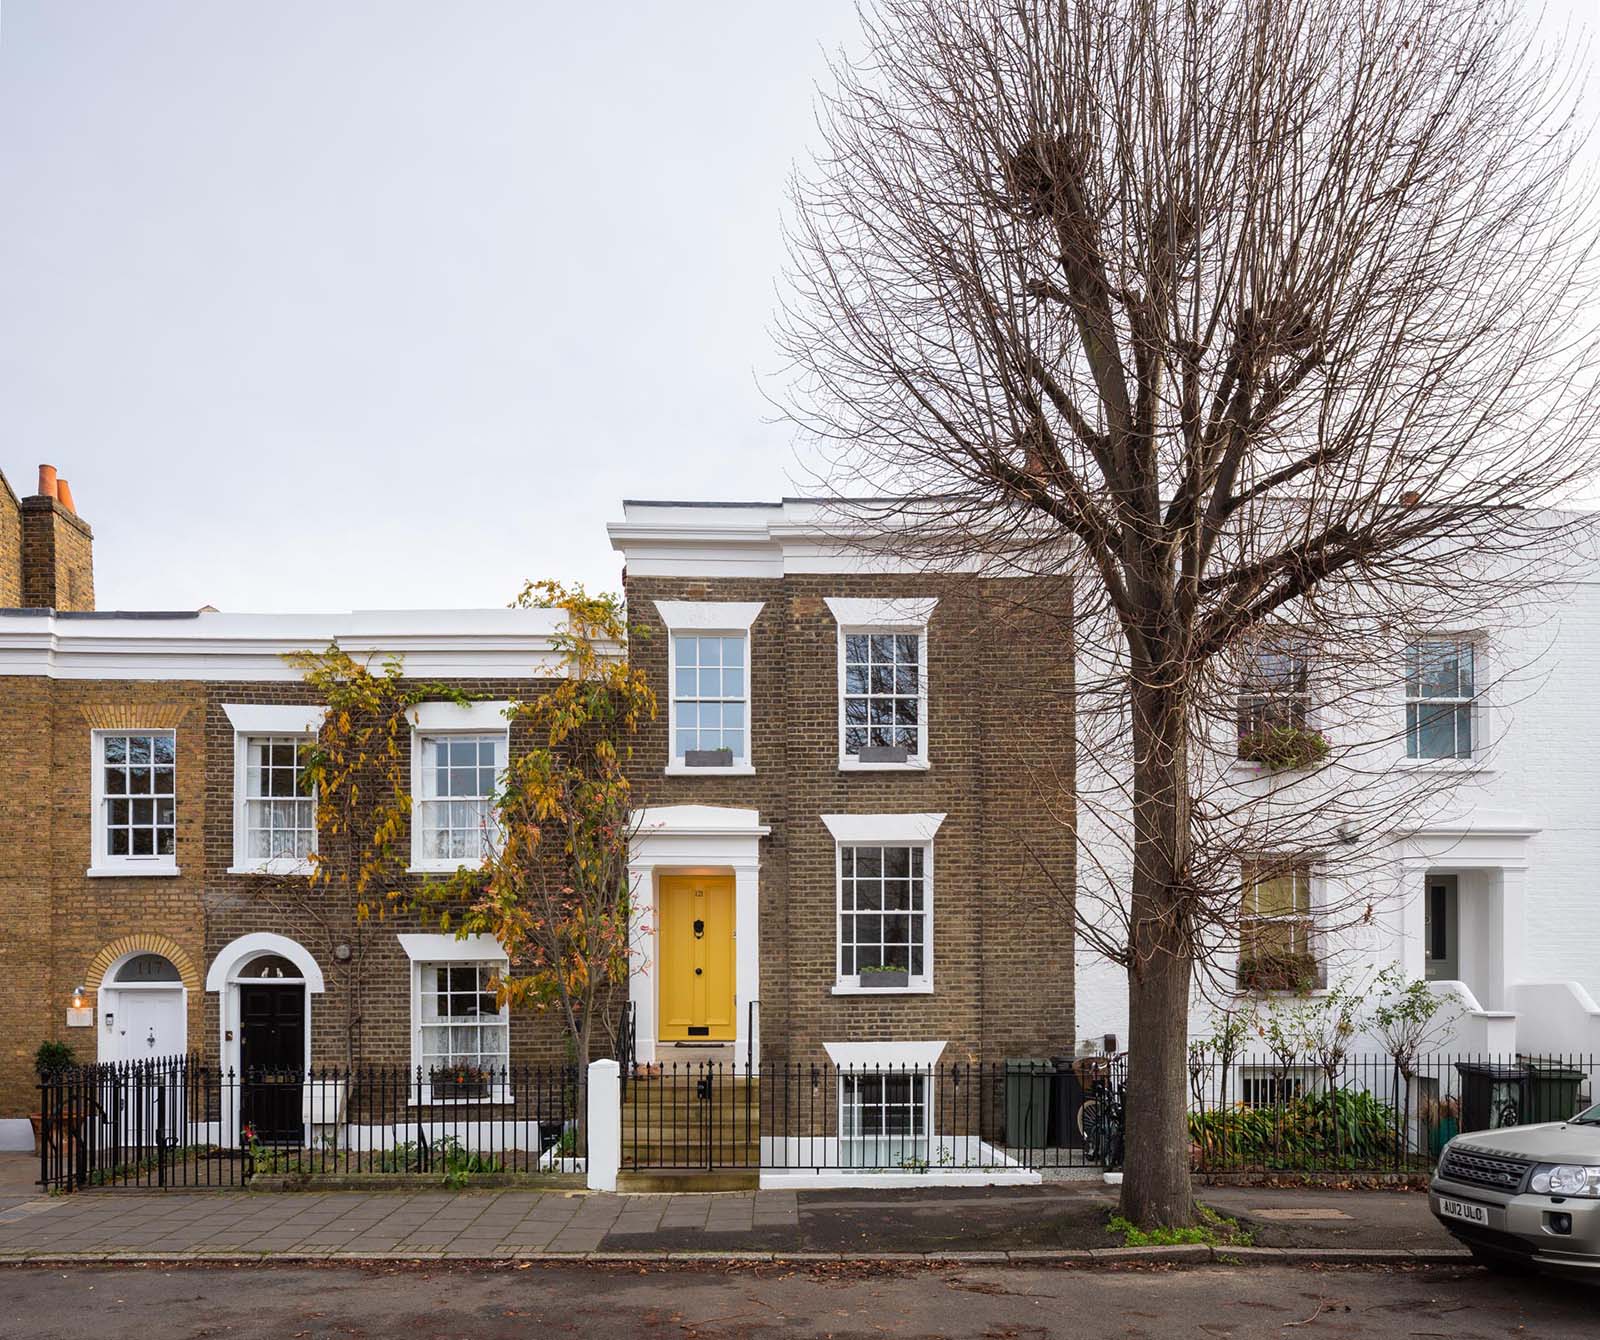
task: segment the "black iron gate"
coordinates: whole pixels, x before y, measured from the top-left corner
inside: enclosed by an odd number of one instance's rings
[[[650,1064],[637,1067],[625,1089],[622,1110],[622,1166],[627,1169],[704,1171],[760,1168],[760,1078],[751,1068],[713,1062]]]

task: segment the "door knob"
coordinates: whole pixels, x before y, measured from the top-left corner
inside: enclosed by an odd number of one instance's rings
[[[153,1049],[156,1045],[156,1037],[152,1028],[149,1033],[147,1040],[147,1045]]]
[[[703,969],[697,966],[694,971],[696,976],[702,975]]]

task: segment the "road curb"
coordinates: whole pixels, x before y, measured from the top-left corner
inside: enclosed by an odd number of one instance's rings
[[[1214,1264],[1238,1267],[1284,1265],[1414,1266],[1471,1264],[1472,1254],[1464,1249],[1358,1249],[1243,1247],[1215,1247],[1195,1245],[1082,1249],[1021,1249],[1009,1251],[860,1252],[756,1251],[624,1251],[552,1252],[523,1250],[470,1256],[451,1256],[439,1251],[387,1252],[343,1252],[333,1248],[280,1252],[252,1252],[203,1249],[181,1252],[146,1252],[107,1250],[75,1252],[11,1252],[0,1254],[0,1265],[57,1266],[156,1264],[232,1264],[273,1265],[393,1263],[494,1265],[512,1263],[699,1266],[765,1264],[823,1264],[868,1266],[1033,1265],[1113,1266]]]

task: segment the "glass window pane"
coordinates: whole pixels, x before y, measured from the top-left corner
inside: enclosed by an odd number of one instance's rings
[[[1449,706],[1424,706],[1418,708],[1417,731],[1417,756],[1426,759],[1452,758],[1456,756],[1455,737],[1455,710]]]

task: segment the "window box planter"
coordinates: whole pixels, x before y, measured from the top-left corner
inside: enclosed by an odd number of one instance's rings
[[[1238,984],[1242,990],[1258,992],[1286,991],[1303,993],[1312,989],[1318,984],[1318,965],[1314,956],[1308,953],[1269,953],[1256,954],[1241,958],[1238,968]]]
[[[433,1101],[447,1101],[486,1098],[490,1096],[491,1076],[487,1070],[468,1066],[453,1066],[444,1068],[435,1068],[429,1072],[430,1093]]]
[[[686,750],[684,757],[685,767],[696,768],[727,768],[733,765],[733,751],[730,747],[708,750]]]
[[[867,989],[884,989],[907,988],[910,983],[909,969],[903,968],[893,968],[883,967],[873,968],[867,967],[861,969],[858,980],[861,987]]]
[[[1239,739],[1238,754],[1239,760],[1259,764],[1272,771],[1308,768],[1325,760],[1330,752],[1327,739],[1320,731],[1296,725],[1279,725],[1265,727],[1243,735]]]
[[[858,762],[866,764],[905,764],[908,760],[908,751],[904,746],[864,745],[857,754]]]

